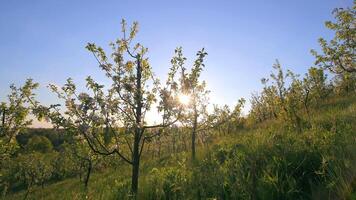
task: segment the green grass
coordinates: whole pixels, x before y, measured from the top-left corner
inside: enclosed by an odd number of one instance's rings
[[[208,147],[199,147],[198,152],[197,162],[191,163],[189,152],[163,156],[159,159],[143,159],[141,166],[139,199],[298,199],[355,199],[356,173],[356,114],[356,96],[349,97],[335,97],[327,100],[316,109],[312,111],[306,127],[299,133],[286,128],[282,121],[271,121],[244,129],[237,133],[229,135],[216,137]],[[78,178],[73,178],[47,185],[43,188],[35,186],[28,199],[128,199],[128,194],[130,183],[130,166],[124,164],[116,169],[109,169],[100,173],[94,173],[90,181],[88,191],[84,190],[83,185]],[[20,199],[24,197],[25,191],[7,195],[6,199]]]

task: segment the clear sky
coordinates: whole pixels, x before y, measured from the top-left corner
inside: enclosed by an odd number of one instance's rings
[[[72,77],[76,83],[83,87],[85,76],[90,75],[106,83],[104,78],[91,54],[84,48],[87,42],[93,42],[108,49],[108,43],[120,36],[120,22],[123,17],[129,22],[139,21],[140,29],[137,40],[149,48],[150,63],[158,76],[164,79],[170,65],[170,60],[176,47],[182,46],[186,57],[191,61],[198,49],[205,47],[208,53],[203,77],[208,83],[213,103],[233,105],[240,96],[249,99],[251,93],[261,89],[260,79],[269,75],[276,58],[283,66],[303,75],[312,64],[314,59],[310,53],[310,48],[318,49],[317,39],[321,37],[330,38],[332,33],[324,27],[324,21],[332,19],[331,11],[336,7],[344,7],[352,5],[352,0],[229,0],[178,0],[174,1],[166,0],[159,1],[153,0],[45,0],[0,0],[0,101],[6,97],[10,83],[23,84],[26,78],[31,77],[41,84],[42,88],[38,91],[40,100],[45,103],[56,103],[56,98],[45,86],[51,83],[62,85],[67,77]]]

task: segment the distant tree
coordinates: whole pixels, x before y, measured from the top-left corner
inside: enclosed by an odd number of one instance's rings
[[[48,138],[43,136],[39,136],[35,135],[36,136],[31,137],[28,142],[26,146],[27,151],[32,152],[30,151],[35,151],[43,153],[47,153],[52,151],[53,150],[53,146],[51,142]]]
[[[302,114],[302,102],[304,102],[300,100],[304,99],[303,94],[304,96],[303,89],[303,84],[302,80],[299,79],[299,75],[298,74],[294,74],[292,71],[288,70],[288,75],[291,79],[291,83],[289,87],[287,89],[286,98],[287,116],[286,116],[288,121],[289,120],[296,130],[300,133],[302,130],[302,125],[303,121]]]
[[[243,98],[240,98],[229,116],[223,115],[224,116],[223,119],[228,119],[229,124],[227,124],[234,127],[232,128],[235,128],[232,133],[236,132],[237,131],[236,128],[240,128],[244,125],[245,121],[245,119],[243,116],[243,112],[242,110],[246,102],[247,101]],[[221,120],[219,121],[223,121],[225,120]]]
[[[82,161],[76,158],[73,154],[72,148],[71,145],[66,142],[62,144],[58,150],[58,153],[52,164],[54,169],[53,170],[53,179],[56,180],[61,180],[68,177],[72,177],[78,175],[80,176],[83,168]]]
[[[15,137],[18,133],[32,123],[32,120],[27,117],[31,113],[32,107],[30,102],[34,100],[35,95],[32,91],[38,87],[38,83],[34,83],[32,79],[28,79],[23,87],[18,88],[14,85],[10,85],[11,92],[8,96],[8,101],[0,103],[0,114],[1,118],[0,135],[0,155],[4,156],[11,152],[12,147],[16,146],[16,142]]]
[[[276,118],[274,119],[281,118],[286,118],[289,112],[288,107],[287,97],[288,89],[286,85],[286,80],[290,74],[284,72],[278,60],[276,62],[273,66],[274,70],[270,75],[270,79],[264,77],[261,81],[264,86],[263,91],[259,94],[253,94],[251,100],[251,109],[250,116],[259,122],[269,119]]]
[[[266,105],[263,101],[262,94],[260,94],[256,92],[257,93],[252,93],[250,101],[251,105],[251,109],[249,113],[249,117],[252,121],[252,123],[260,123],[267,119],[266,114],[267,113],[266,109]]]
[[[36,135],[38,136],[42,136],[46,137],[50,140],[53,145],[54,149],[59,150],[61,144],[65,142],[65,141],[69,141],[71,136],[70,134],[61,129],[57,129],[39,128],[30,128],[23,131],[21,131],[16,137],[17,142],[21,145],[24,146],[26,145],[28,141],[31,137]]]
[[[274,63],[273,68],[277,71],[274,73],[273,71],[270,75],[272,82],[276,89],[277,102],[280,107],[282,108],[281,112],[289,113],[288,112],[288,110],[286,102],[286,96],[287,92],[286,83],[285,84],[287,77],[288,79],[289,74],[284,72],[278,60],[276,60],[275,65]]]
[[[261,122],[268,119],[275,119],[284,120],[301,132],[302,124],[303,122],[301,109],[305,108],[307,113],[310,113],[308,108],[311,101],[315,101],[325,95],[326,89],[325,81],[326,79],[322,69],[311,68],[304,79],[300,79],[298,75],[289,70],[285,73],[277,59],[273,67],[276,70],[270,74],[270,80],[263,77],[262,82],[264,87],[261,93],[253,95],[251,101],[251,111],[249,116],[257,122]],[[291,84],[286,84],[287,81]]]
[[[261,81],[264,86],[264,87],[261,94],[261,98],[262,104],[264,101],[265,105],[260,109],[264,110],[264,117],[262,118],[273,118],[277,119],[280,111],[280,109],[278,105],[278,98],[277,87],[274,85],[267,85],[269,79],[263,78]]]
[[[184,108],[181,114],[180,122],[186,127],[191,128],[191,156],[194,161],[196,154],[196,148],[197,134],[200,132],[206,132],[207,130],[215,128],[226,123],[235,115],[239,115],[244,102],[242,98],[232,113],[227,107],[219,108],[215,105],[213,113],[209,113],[207,109],[209,102],[209,96],[210,91],[206,89],[206,82],[201,80],[201,73],[205,67],[204,60],[207,54],[204,48],[196,53],[197,57],[189,71],[185,66],[186,59],[183,55],[182,48],[180,47],[175,50],[175,55],[171,61],[172,65],[169,81],[168,83],[173,86],[176,91],[178,91],[178,97],[183,104]]]
[[[338,74],[334,77],[333,86],[334,84],[334,89],[336,94],[348,94],[351,92],[356,92],[356,73],[345,73],[343,74]]]
[[[71,154],[72,154],[71,157],[76,164],[79,165],[80,169],[79,171],[80,175],[80,179],[82,179],[82,170],[84,170],[85,175],[84,173],[83,181],[85,189],[87,189],[89,182],[91,174],[95,165],[99,159],[98,160],[99,155],[94,152],[91,149],[85,142],[86,142],[84,138],[79,135],[79,136],[74,137],[74,139],[67,147]]]
[[[236,132],[238,127],[242,125],[242,109],[245,103],[245,99],[241,98],[242,99],[239,99],[237,104],[236,104],[232,110],[230,109],[228,105],[225,105],[221,107],[217,106],[219,105],[214,105],[214,108],[212,112],[207,115],[206,119],[205,126],[203,126],[199,129],[200,131],[209,130],[217,130],[221,135],[221,133],[224,135]]]
[[[172,60],[173,67],[180,72],[179,81],[179,87],[180,95],[179,93],[180,98],[188,98],[185,103],[184,116],[181,120],[184,124],[188,124],[191,129],[191,146],[192,158],[195,159],[196,149],[196,139],[199,126],[202,126],[206,119],[202,119],[202,117],[207,115],[207,106],[209,101],[208,96],[209,92],[206,88],[206,82],[200,80],[201,73],[204,67],[204,59],[207,54],[203,48],[202,50],[197,52],[197,59],[195,60],[190,72],[187,72],[187,70],[184,66],[186,58],[184,57],[182,51],[182,47],[175,49],[175,55]],[[177,85],[177,82],[174,83]]]
[[[53,167],[52,163],[54,158],[56,158],[55,153],[51,153],[31,152],[26,152],[16,157],[15,164],[15,170],[16,168],[15,174],[16,178],[22,181],[27,187],[24,199],[26,199],[31,192],[34,185],[40,185],[43,189],[45,182],[51,179],[53,171]]]
[[[7,102],[1,102],[0,105],[0,165],[0,188],[2,188],[2,195],[6,195],[9,184],[7,179],[2,175],[4,175],[3,171],[9,170],[6,167],[9,167],[10,159],[14,154],[18,148],[18,145],[15,139],[16,135],[25,128],[33,122],[28,116],[32,112],[32,107],[29,101],[34,101],[35,94],[34,96],[33,90],[38,87],[38,83],[34,83],[32,79],[28,79],[24,85],[19,88],[14,85],[10,86],[11,91],[8,97]]]
[[[308,69],[308,73],[306,73],[301,83],[302,96],[304,97],[300,100],[302,100],[304,108],[309,116],[309,108],[310,104],[315,105],[319,102],[319,100],[327,96],[328,94],[328,87],[326,83],[326,81],[327,77],[322,68],[318,68],[312,67]]]
[[[356,51],[355,53],[356,45],[356,1],[354,1],[353,7],[344,9],[345,8],[338,8],[333,11],[336,21],[334,22],[328,20],[325,24],[327,28],[335,32],[334,38],[328,42],[325,39],[321,38],[319,40],[320,45],[322,49],[322,54],[319,54],[314,50],[311,51],[316,58],[316,64],[328,69],[332,72],[337,74],[352,73],[356,73]]]

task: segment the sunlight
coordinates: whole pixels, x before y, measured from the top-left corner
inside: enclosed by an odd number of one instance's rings
[[[180,103],[184,105],[188,105],[190,102],[190,96],[186,94],[179,94],[178,98]]]

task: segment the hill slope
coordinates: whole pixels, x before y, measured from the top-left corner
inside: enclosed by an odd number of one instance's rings
[[[212,143],[199,149],[199,159],[195,162],[191,162],[187,153],[181,153],[154,160],[146,159],[142,162],[141,171],[139,199],[284,199],[355,199],[356,171],[356,96],[340,98],[330,98],[311,113],[302,133],[298,133],[283,126],[283,121],[271,121],[245,128],[237,133],[223,136],[215,137]],[[128,199],[130,168],[124,164],[117,169],[111,169],[104,172],[96,172],[92,177],[87,191],[83,190],[83,186],[78,178],[69,179],[42,187],[36,187],[27,198],[32,199]],[[24,198],[25,192],[19,192],[6,197],[10,199]]]

